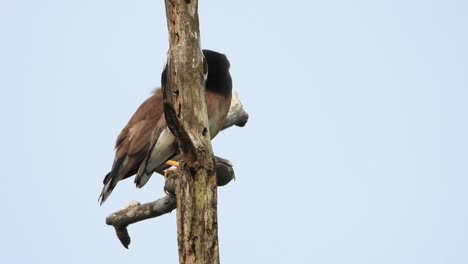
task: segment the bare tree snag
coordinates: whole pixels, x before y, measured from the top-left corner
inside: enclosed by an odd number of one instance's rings
[[[176,182],[177,221],[179,254],[179,263],[184,264],[214,264],[219,263],[218,234],[217,221],[217,193],[214,162],[210,138],[208,131],[208,122],[204,91],[204,76],[207,72],[203,62],[203,56],[201,52],[197,0],[165,0],[166,12],[170,43],[168,65],[166,65],[168,75],[167,82],[174,111],[171,111],[171,105],[165,104],[166,121],[172,132],[179,141],[181,156],[180,160],[181,168],[180,178]],[[174,114],[170,118],[167,114]]]
[[[213,157],[208,126],[207,109],[205,101],[204,81],[208,70],[203,61],[203,56],[200,46],[200,39],[198,15],[198,0],[165,0],[166,11],[170,42],[168,61],[166,67],[167,79],[163,88],[164,98],[164,111],[167,125],[179,142],[179,161],[181,165],[180,169],[171,172],[166,181],[165,189],[169,194],[153,202],[144,204],[134,202],[126,208],[112,214],[106,218],[106,223],[114,227],[118,237],[124,246],[128,247],[130,240],[127,229],[128,225],[165,214],[177,208],[177,218],[179,253],[179,263],[184,264],[201,263],[206,264],[219,263],[218,233],[217,226],[217,187],[229,183],[234,177],[233,165],[227,160],[216,157],[216,163]],[[223,130],[233,125],[244,126],[248,119],[248,114],[244,110],[238,97],[235,93],[232,98],[231,106]]]

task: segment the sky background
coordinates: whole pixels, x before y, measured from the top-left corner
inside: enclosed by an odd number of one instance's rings
[[[199,6],[202,46],[226,53],[231,62],[234,86],[250,116],[247,127],[226,130],[213,141],[215,154],[230,159],[235,166],[237,180],[219,189],[219,236],[221,263],[268,263],[445,264],[468,263],[468,1],[443,0],[321,1],[201,1]],[[0,186],[1,211],[0,224],[0,263],[177,263],[176,212],[133,225],[129,229],[132,239],[129,251],[123,248],[110,227],[104,224],[105,216],[134,200],[146,202],[163,196],[163,178],[156,176],[140,191],[129,180],[119,184],[105,205],[99,206],[97,202],[104,176],[111,168],[115,138],[137,108],[159,84],[168,46],[168,37],[163,1],[80,0],[68,1],[0,0],[0,121],[2,182]]]

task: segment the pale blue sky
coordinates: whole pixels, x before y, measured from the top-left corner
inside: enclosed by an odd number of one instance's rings
[[[221,263],[370,263],[447,264],[468,263],[468,1],[363,1],[200,1],[202,47],[225,52],[231,60],[234,85],[251,117],[245,128],[234,128],[220,134],[213,142],[215,153],[231,160],[235,166],[237,181],[219,189],[219,230]],[[175,213],[131,226],[132,243],[128,251],[119,244],[112,228],[104,224],[105,217],[131,200],[150,201],[163,195],[161,177],[154,177],[143,190],[136,190],[131,181],[120,183],[104,206],[98,206],[97,199],[102,186],[102,179],[112,165],[114,139],[137,107],[159,83],[168,43],[163,1],[57,1],[0,0],[0,99],[2,182],[0,189],[2,205],[0,251],[0,263],[177,263]]]

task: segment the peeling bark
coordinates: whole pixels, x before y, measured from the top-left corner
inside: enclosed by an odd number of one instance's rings
[[[201,51],[198,15],[198,0],[187,1],[165,0],[166,7],[167,21],[170,38],[169,61],[167,66],[169,92],[172,96],[171,104],[165,104],[166,120],[173,134],[178,138],[181,154],[180,162],[181,166],[180,176],[176,181],[177,220],[179,253],[179,263],[184,264],[200,263],[207,264],[215,264],[219,262],[217,215],[217,191],[214,162],[211,143],[208,133],[204,133],[208,127],[208,121],[204,93],[204,74],[203,55]]]

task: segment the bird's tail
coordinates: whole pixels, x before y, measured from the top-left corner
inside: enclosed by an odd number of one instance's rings
[[[111,172],[109,172],[106,176],[104,182],[104,186],[102,190],[98,200],[100,203],[101,206],[107,199],[111,193],[116,184],[113,184],[113,187],[110,178]],[[106,179],[110,179],[109,180],[106,182]]]
[[[137,173],[137,175],[135,179],[135,183],[138,188],[142,188],[148,181],[150,178],[152,174],[152,172],[147,172],[146,167],[148,157],[144,159],[144,160],[141,164]]]
[[[123,173],[120,172],[120,168],[125,165],[125,164],[127,160],[125,157],[125,159],[117,161],[115,165],[112,169],[105,177],[103,181],[104,186],[98,199],[101,205],[105,202],[110,195],[117,184],[122,178]]]
[[[146,157],[140,166],[137,175],[135,179],[135,183],[138,188],[142,188],[148,181],[154,171],[163,166],[166,161],[174,155],[177,151],[177,142],[174,136],[167,127],[161,132],[156,142],[151,146]]]

